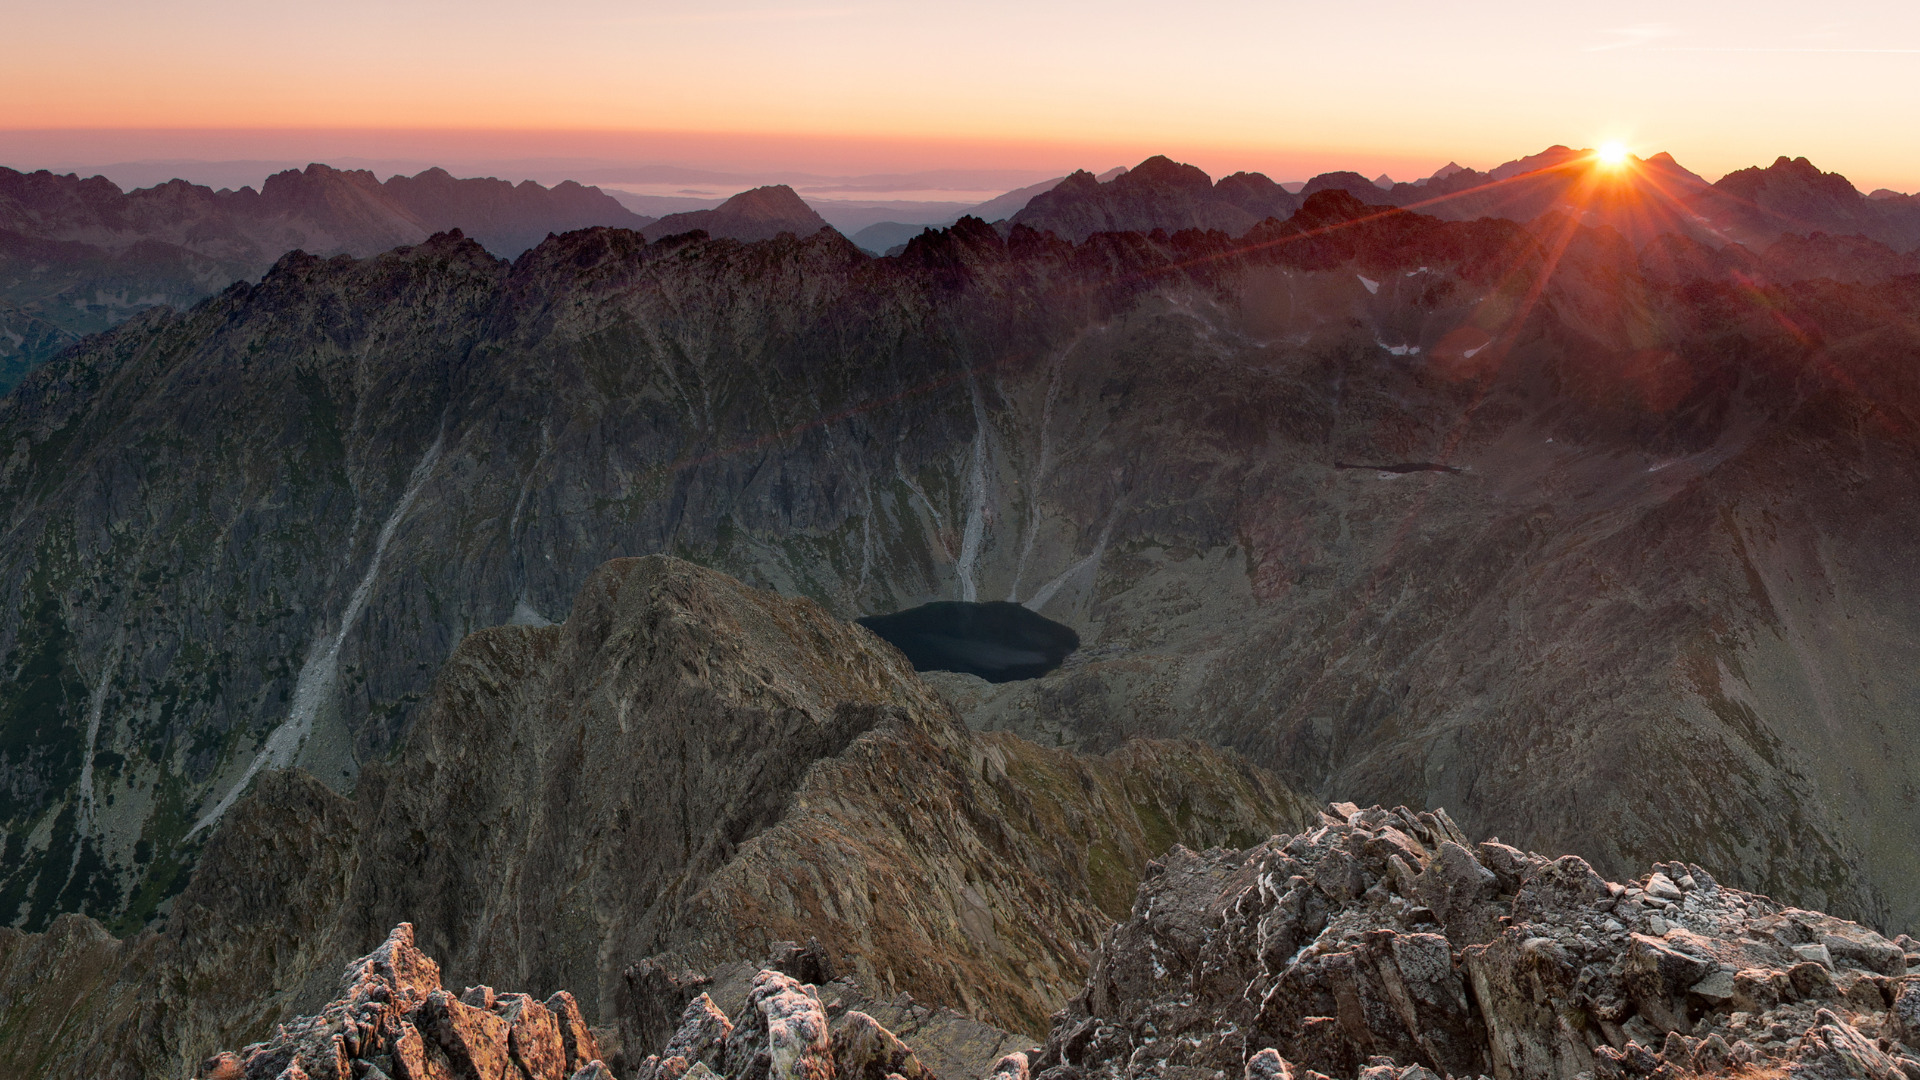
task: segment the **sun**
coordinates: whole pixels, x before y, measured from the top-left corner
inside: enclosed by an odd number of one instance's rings
[[[1596,159],[1599,164],[1611,169],[1617,169],[1625,165],[1629,156],[1628,151],[1624,144],[1616,141],[1611,141],[1602,144],[1596,152]]]

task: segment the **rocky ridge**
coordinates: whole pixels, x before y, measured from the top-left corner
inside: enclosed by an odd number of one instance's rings
[[[802,599],[781,598],[679,560],[658,556],[610,563],[590,580],[565,625],[495,627],[469,636],[441,671],[427,712],[393,759],[369,766],[350,800],[300,770],[268,771],[227,813],[162,927],[116,940],[87,918],[64,916],[42,935],[0,930],[0,1070],[16,1075],[178,1076],[213,1050],[259,1039],[333,997],[341,967],[403,921],[417,927],[419,944],[468,982],[578,993],[584,1017],[641,1044],[660,993],[644,972],[717,971],[778,952],[777,943],[811,939],[820,961],[871,989],[888,1019],[946,1045],[974,1040],[982,1023],[1036,1035],[1085,971],[1088,945],[1125,909],[1146,862],[1175,843],[1240,844],[1310,816],[1306,805],[1262,771],[1197,743],[1137,742],[1101,758],[1035,746],[1011,735],[970,733],[889,645]],[[913,1001],[953,1006],[966,1018],[927,1016]],[[61,1029],[89,1033],[80,1040],[48,1038]]]
[[[618,1055],[603,1063],[599,1036],[585,1024],[571,994],[559,991],[542,1003],[525,994],[501,993],[486,985],[468,987],[456,996],[441,986],[440,967],[416,946],[412,925],[400,924],[380,947],[348,965],[336,998],[317,1013],[291,1019],[262,1042],[214,1054],[193,1070],[196,1080],[613,1080],[676,1080],[723,1076],[781,1080],[927,1080],[984,1072],[1004,1054],[996,1053],[980,1062],[937,1059],[945,1068],[936,1073],[898,1034],[855,1005],[865,1005],[855,984],[823,977],[817,943],[789,950],[783,967],[755,968],[727,1011],[704,989],[675,1010],[675,1027],[655,1053],[626,1066]],[[880,1006],[881,1015],[901,1015],[900,1006]],[[1012,1038],[998,1031],[996,1045]]]

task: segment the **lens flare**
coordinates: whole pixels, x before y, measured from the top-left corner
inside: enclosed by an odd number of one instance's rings
[[[1628,151],[1624,144],[1617,142],[1606,142],[1601,145],[1596,152],[1596,160],[1602,165],[1609,168],[1618,168],[1624,165],[1628,158]]]

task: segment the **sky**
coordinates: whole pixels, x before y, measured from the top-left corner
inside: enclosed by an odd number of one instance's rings
[[[1097,170],[1163,152],[1219,175],[1245,168],[1292,180],[1339,167],[1411,180],[1451,160],[1482,169],[1560,143],[1585,147],[1617,139],[1643,155],[1665,150],[1708,178],[1787,154],[1845,174],[1862,189],[1920,190],[1920,4],[1905,0],[1611,2],[1373,0],[1365,5],[1287,0],[994,0],[966,3],[715,0],[707,3],[457,0],[347,0],[297,5],[265,0],[92,0],[86,6],[0,0],[11,46],[0,74],[0,163],[20,168],[140,160],[399,158],[454,162],[577,159],[846,174],[943,168],[998,169],[1049,176],[1078,166]]]

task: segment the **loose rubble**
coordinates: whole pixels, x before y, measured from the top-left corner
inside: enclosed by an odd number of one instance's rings
[[[273,1039],[209,1058],[196,1070],[198,1080],[613,1080],[600,1058],[597,1042],[570,992],[557,992],[542,1003],[525,994],[497,993],[488,986],[470,987],[456,997],[441,987],[439,965],[416,948],[412,924],[396,926],[384,944],[347,967],[340,996],[319,1013],[280,1025]]]
[[[1721,885],[1699,865],[1657,863],[1645,877],[1624,884],[1605,881],[1577,856],[1550,859],[1493,841],[1472,845],[1445,814],[1336,803],[1315,830],[1241,851],[1175,849],[1150,867],[1129,920],[1106,937],[1084,990],[1061,1014],[1030,1067],[1038,1080],[1180,1078],[1419,1080],[1489,1075],[1505,1080],[1658,1080],[1742,1072],[1807,1080],[1920,1080],[1920,974],[1920,943]]]

